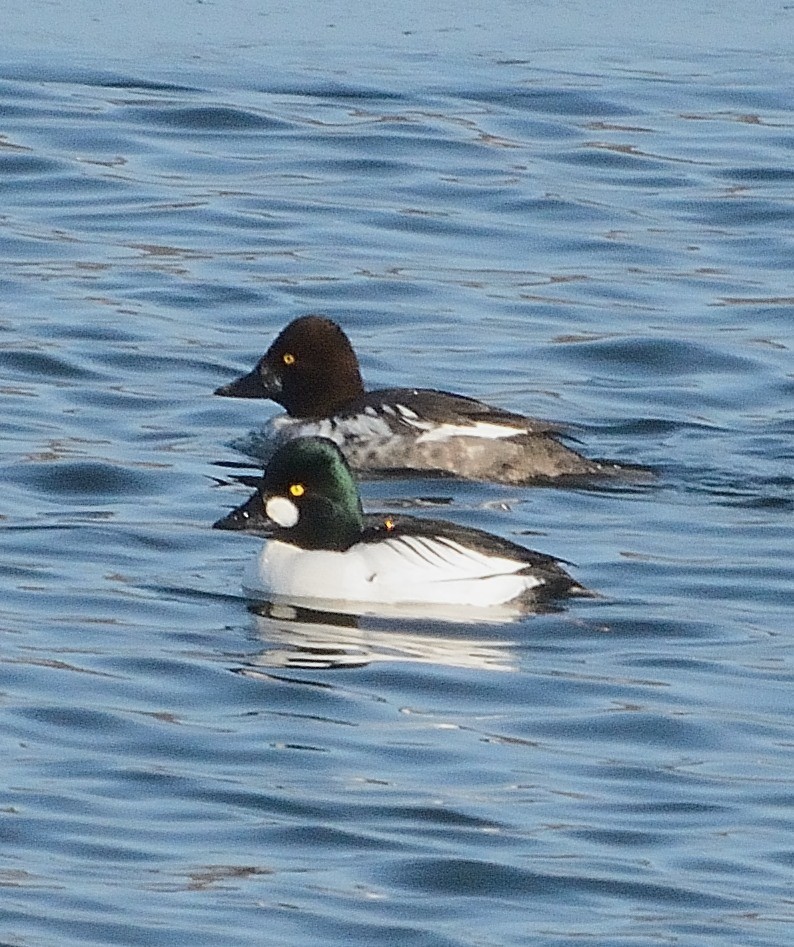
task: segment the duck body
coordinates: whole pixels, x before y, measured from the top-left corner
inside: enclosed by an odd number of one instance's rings
[[[265,434],[274,447],[293,437],[312,436],[326,437],[339,445],[354,470],[364,473],[426,472],[479,480],[516,484],[553,479],[562,476],[590,476],[608,473],[611,465],[589,460],[558,441],[555,426],[496,409],[475,400],[437,390],[396,388],[368,392],[332,416],[316,420],[294,418],[286,414],[273,418],[265,428]]]
[[[516,484],[552,480],[558,477],[608,475],[621,467],[587,459],[560,441],[561,429],[555,425],[485,404],[475,399],[435,389],[393,388],[365,392],[356,355],[342,329],[330,320],[314,315],[297,318],[282,331],[253,371],[216,390],[216,394],[235,397],[268,398],[284,406],[286,414],[270,419],[264,430],[271,451],[290,439],[307,436],[326,437],[338,445],[353,468],[360,472],[433,472],[473,479]]]
[[[215,524],[216,528],[242,530],[262,534],[268,537],[246,577],[245,588],[258,595],[293,601],[316,599],[388,605],[417,604],[487,607],[515,601],[538,602],[561,596],[590,594],[555,559],[484,531],[448,522],[393,514],[363,514],[357,489],[348,465],[336,444],[324,438],[305,437],[287,441],[276,451],[254,496]]]
[[[450,524],[401,517],[399,524],[384,515],[383,523],[395,524],[363,532],[361,539],[343,551],[305,550],[276,538],[266,542],[245,578],[246,589],[291,600],[310,598],[392,605],[421,603],[486,607],[524,598],[534,601],[571,593],[578,586],[554,559],[540,555],[528,556],[528,549],[505,541],[484,552],[480,531],[457,527],[450,531]]]

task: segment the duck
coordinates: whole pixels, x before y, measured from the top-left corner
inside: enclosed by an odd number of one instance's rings
[[[284,407],[285,413],[274,417],[264,426],[265,457],[287,439],[313,435],[325,437],[337,443],[354,469],[362,475],[437,475],[507,484],[528,484],[555,481],[559,478],[613,475],[624,469],[622,465],[588,459],[560,441],[562,426],[508,411],[469,397],[440,390],[419,388],[391,388],[366,391],[355,351],[343,329],[331,319],[313,313],[295,319],[283,329],[251,371],[216,389],[216,396],[269,399]]]
[[[276,449],[253,496],[214,524],[215,529],[246,531],[266,538],[243,584],[246,590],[261,599],[296,603],[338,601],[387,606],[418,604],[484,608],[520,601],[530,604],[566,596],[592,595],[561,566],[562,561],[486,531],[446,521],[392,513],[364,513],[358,487],[348,463],[336,442],[317,436],[304,436],[286,441]]]

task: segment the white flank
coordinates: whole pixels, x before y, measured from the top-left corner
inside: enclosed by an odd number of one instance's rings
[[[413,536],[391,538],[375,544],[357,544],[345,552],[307,551],[273,539],[265,544],[245,585],[289,600],[310,598],[386,604],[420,603],[486,607],[510,602],[526,591],[543,584],[541,580],[530,574],[518,574],[526,564],[503,557],[487,556],[451,540]]]
[[[295,526],[299,519],[299,511],[296,505],[291,501],[284,497],[275,496],[268,499],[265,508],[268,517],[278,525],[284,528],[290,528]]]

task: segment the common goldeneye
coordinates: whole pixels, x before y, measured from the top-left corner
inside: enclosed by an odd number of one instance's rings
[[[214,524],[215,528],[261,532],[268,537],[244,585],[258,595],[290,601],[322,600],[391,605],[416,603],[488,607],[518,600],[533,603],[564,595],[590,595],[561,566],[556,559],[486,532],[448,522],[391,514],[363,514],[359,492],[349,467],[337,445],[325,438],[305,437],[287,441],[274,453],[256,493],[245,503]]]
[[[620,465],[589,460],[558,441],[560,427],[498,408],[471,398],[433,389],[395,388],[365,392],[357,358],[345,333],[335,322],[321,316],[309,315],[295,319],[282,331],[251,372],[216,390],[214,394],[234,397],[271,399],[286,408],[286,414],[271,419],[264,431],[272,448],[288,439],[308,435],[324,436],[338,443],[353,468],[361,472],[388,471],[437,471],[470,479],[518,484],[569,476],[610,475],[623,469]]]

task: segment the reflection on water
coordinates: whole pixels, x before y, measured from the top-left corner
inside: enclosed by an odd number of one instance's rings
[[[417,620],[417,631],[405,630],[410,614],[405,610],[395,610],[393,626],[380,627],[357,615],[315,610],[305,607],[259,602],[248,605],[255,618],[257,635],[272,645],[248,660],[250,667],[241,672],[250,674],[255,667],[286,668],[348,668],[376,663],[404,662],[499,671],[516,670],[515,660],[511,655],[511,641],[481,640],[446,632],[440,636],[422,630]],[[428,615],[426,609],[421,610],[429,621],[447,621],[470,622],[474,620],[467,609],[450,609]],[[489,619],[497,623],[502,619],[496,616]],[[413,617],[420,618],[418,611]]]

